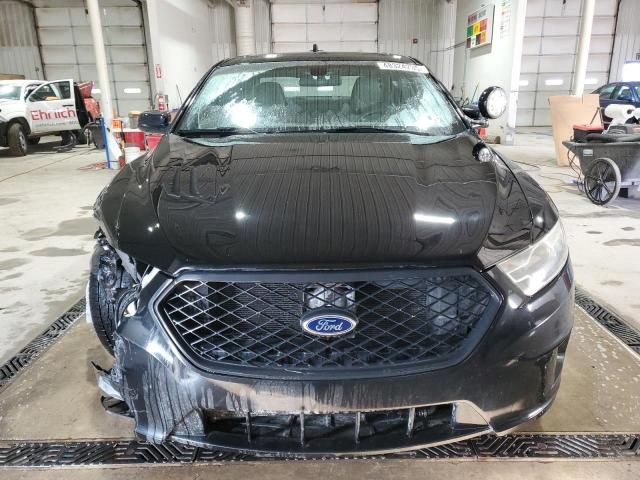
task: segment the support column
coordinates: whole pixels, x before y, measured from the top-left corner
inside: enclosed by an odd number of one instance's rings
[[[520,86],[519,86],[521,71],[527,4],[527,0],[519,0],[512,3],[510,12],[512,33],[511,70],[511,75],[509,80],[508,99],[508,104],[506,114],[504,136],[503,142],[508,145],[515,144],[516,131],[517,109]],[[494,37],[499,34],[494,25]]]
[[[584,88],[590,47],[595,7],[595,0],[584,0],[580,30],[580,34],[576,62],[572,92],[573,95],[580,96],[584,93]]]
[[[107,62],[103,36],[100,9],[98,0],[86,0],[89,18],[89,21],[93,39],[94,52],[99,85],[101,92],[101,111],[107,128],[111,128],[111,123],[113,112]]]
[[[256,53],[253,14],[253,0],[237,0],[234,10],[235,16],[236,40],[237,56],[248,55],[252,55]]]

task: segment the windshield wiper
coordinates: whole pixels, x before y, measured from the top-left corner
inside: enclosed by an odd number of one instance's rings
[[[178,130],[177,135],[188,138],[209,137],[220,138],[238,135],[246,135],[253,134],[257,135],[266,134],[324,133],[384,133],[411,134],[425,136],[435,136],[431,133],[406,129],[402,127],[393,127],[355,126],[347,127],[311,128],[284,129],[282,130],[265,130],[259,131],[243,128],[230,127],[214,129],[200,129]]]
[[[410,130],[400,127],[385,127],[351,126],[349,127],[335,127],[321,130],[322,132],[335,133],[391,133],[412,134],[430,136],[433,134],[425,132]]]
[[[180,136],[188,138],[211,137],[221,138],[236,135],[258,134],[258,132],[248,129],[229,127],[228,128],[208,129],[197,129],[179,130],[175,133]]]

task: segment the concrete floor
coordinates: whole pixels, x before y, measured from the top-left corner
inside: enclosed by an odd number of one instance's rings
[[[262,479],[305,478],[317,475],[319,471],[329,478],[385,478],[402,479],[425,478],[506,479],[637,479],[640,465],[637,460],[541,461],[487,459],[482,461],[412,460],[377,461],[364,459],[355,461],[251,462],[174,466],[153,465],[104,468],[4,469],[0,473],[2,479],[127,479],[135,477],[141,480],[162,477],[166,479],[215,477],[220,479],[254,477],[259,470]],[[100,345],[88,324],[80,321],[29,368],[0,396],[0,442],[97,439],[115,440],[132,438],[133,420],[106,413],[99,404],[99,395],[90,361],[107,366],[111,359]],[[620,432],[640,432],[640,358],[577,308],[575,328],[569,346],[559,394],[551,409],[541,418],[520,427],[520,432],[576,433]],[[65,408],[72,401],[74,408]]]
[[[637,289],[640,276],[640,195],[634,191],[635,198],[625,199],[619,198],[607,206],[601,207],[593,204],[571,183],[577,177],[569,167],[556,167],[555,152],[550,130],[538,129],[517,133],[517,146],[497,146],[498,150],[514,161],[519,162],[547,191],[558,207],[567,233],[577,284],[640,329],[640,300]]]
[[[0,240],[0,324],[4,333],[0,346],[0,363],[4,362],[82,295],[96,225],[91,215],[91,207],[98,193],[117,172],[110,170],[96,170],[90,166],[105,159],[103,153],[86,147],[77,147],[66,153],[55,153],[58,138],[48,137],[27,157],[11,158],[6,150],[0,149],[0,215],[2,236]],[[599,207],[592,204],[571,185],[572,170],[555,166],[553,145],[550,133],[540,130],[536,132],[521,132],[517,137],[517,146],[497,148],[514,160],[533,164],[523,166],[545,187],[560,209],[567,232],[578,284],[640,328],[640,300],[636,292],[640,269],[640,199],[619,199],[607,207]]]
[[[258,475],[261,480],[305,479],[318,478],[319,474],[326,479],[390,479],[399,480],[432,479],[499,480],[638,480],[639,462],[629,461],[597,461],[581,462],[569,461],[551,462],[493,461],[472,462],[466,461],[455,462],[436,460],[399,460],[395,461],[345,460],[332,462],[327,461],[283,462],[255,463],[249,462],[220,465],[159,466],[149,467],[125,467],[114,469],[76,469],[8,470],[2,472],[2,480],[128,480],[134,478],[138,480],[154,480],[158,478],[165,480],[197,480],[214,478],[220,480],[255,479]]]
[[[85,321],[78,324],[13,382],[11,386],[0,395],[0,441],[37,440],[132,439],[133,435],[133,420],[119,416],[106,414],[99,402],[99,394],[91,361],[107,368],[111,366],[112,359],[101,346],[90,326]],[[576,323],[566,357],[561,389],[551,409],[541,418],[520,427],[520,432],[583,433],[606,432],[635,433],[640,431],[640,358],[588,317],[580,310],[576,308]],[[74,408],[65,408],[71,398]]]
[[[67,153],[54,153],[57,138],[38,146],[36,153],[15,159],[0,150],[0,219],[0,325],[5,333],[0,341],[0,363],[4,362],[82,296],[95,227],[90,210],[96,195],[116,172],[93,169],[91,165],[103,160],[103,153],[80,146]],[[567,231],[578,284],[640,327],[640,301],[635,291],[640,272],[640,261],[637,256],[640,238],[640,200],[619,200],[609,207],[595,207],[569,183],[571,170],[554,167],[552,138],[543,131],[519,134],[517,147],[498,147],[514,160],[533,164],[523,166],[543,184],[559,207]],[[77,439],[119,439],[132,437],[131,420],[105,414],[99,404],[90,359],[108,367],[110,359],[87,324],[79,323],[0,395],[0,440]],[[257,466],[250,463],[200,466],[104,469],[2,470],[0,478],[97,478],[203,478],[215,475],[220,479],[255,476],[257,468],[264,479],[317,475],[321,468],[322,474],[341,477],[366,476],[385,478],[445,477],[511,479],[530,478],[639,479],[640,465],[637,461],[544,462],[508,461],[397,461],[391,462],[365,461],[315,462],[274,462]],[[640,428],[640,363],[637,357],[604,330],[578,311],[576,327],[568,351],[562,388],[553,407],[543,418],[522,427],[521,431],[578,432],[637,432]],[[72,401],[75,408],[63,408]]]
[[[25,157],[11,157],[6,150],[0,149],[0,285],[0,324],[3,334],[0,341],[0,364],[7,360],[82,296],[88,270],[89,255],[93,248],[96,224],[92,216],[92,206],[99,192],[116,172],[96,169],[90,165],[104,160],[104,153],[85,147],[76,147],[69,152],[57,153],[55,149],[61,140],[54,137],[45,137],[40,145],[33,147],[34,152]]]

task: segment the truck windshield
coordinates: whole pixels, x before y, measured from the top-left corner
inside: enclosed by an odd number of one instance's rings
[[[365,132],[397,132],[439,136],[454,135],[463,131],[465,126],[449,99],[423,65],[373,61],[301,62],[267,62],[222,67],[213,72],[185,112],[176,128],[178,135],[225,135],[239,133],[274,133],[312,131]]]
[[[0,99],[19,100],[20,98],[21,87],[18,85],[0,85]]]

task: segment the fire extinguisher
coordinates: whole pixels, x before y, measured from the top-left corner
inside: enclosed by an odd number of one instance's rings
[[[168,109],[168,96],[163,94],[157,94],[157,100],[158,110],[161,111],[167,111]]]

